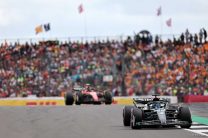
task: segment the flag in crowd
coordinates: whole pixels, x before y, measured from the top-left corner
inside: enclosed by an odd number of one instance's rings
[[[160,16],[162,13],[162,7],[160,6],[157,10],[157,16]]]
[[[42,25],[40,25],[35,28],[36,35],[43,32],[43,30]]]
[[[171,18],[167,20],[166,23],[167,26],[170,27],[172,26],[172,19]]]
[[[44,29],[46,32],[50,31],[50,23],[46,23],[48,24],[44,24]]]
[[[43,32],[43,31],[47,32],[50,31],[51,27],[50,28],[50,23],[46,23],[48,24],[38,25],[35,29],[35,31],[36,35]]]
[[[83,4],[80,4],[78,7],[78,11],[80,15],[84,10],[83,5]]]

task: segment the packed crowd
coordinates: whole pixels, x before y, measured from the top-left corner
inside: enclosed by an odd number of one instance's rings
[[[207,94],[208,88],[208,45],[206,42],[207,34],[205,29],[201,29],[199,34],[192,35],[188,30],[179,37],[174,39],[163,42],[158,35],[154,39],[148,35],[139,35],[134,39],[130,37],[124,41],[96,41],[83,43],[75,42],[66,42],[62,43],[57,41],[50,41],[35,43],[18,44],[18,43],[13,44],[3,43],[0,48],[0,97],[16,97],[32,95],[43,96],[62,96],[67,92],[71,90],[74,86],[89,83],[97,87],[111,90],[114,96],[127,95],[145,95],[153,93],[158,93],[162,95],[173,95],[196,94],[202,95]],[[105,76],[112,76],[113,79],[105,80]]]

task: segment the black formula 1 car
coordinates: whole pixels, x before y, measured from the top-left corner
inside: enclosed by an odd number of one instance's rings
[[[158,95],[152,95],[156,97],[155,98],[150,98],[144,99],[134,98],[133,100],[134,106],[125,106],[123,110],[123,122],[124,126],[131,126],[132,129],[139,129],[143,127],[144,126],[165,126],[163,127],[169,126],[173,126],[178,125],[182,127],[180,128],[190,128],[192,124],[191,114],[189,108],[186,106],[182,106],[170,104],[169,103],[167,99],[161,99],[157,98]]]
[[[69,93],[66,94],[65,99],[65,104],[67,105],[71,105],[75,102],[76,105],[85,104],[100,104],[104,103],[107,104],[111,104],[113,100],[111,93],[107,91],[100,91],[92,89],[80,88],[75,88],[74,87],[73,92]]]

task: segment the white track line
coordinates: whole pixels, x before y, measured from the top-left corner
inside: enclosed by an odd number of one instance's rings
[[[195,132],[200,132],[207,133],[208,131],[208,130],[192,130]]]
[[[201,129],[208,128],[208,126],[202,125],[198,125],[200,126],[193,126],[189,127],[192,129],[197,128],[195,129],[199,128],[203,128]]]
[[[208,127],[207,125],[200,124],[196,122],[193,122],[191,127],[189,128],[191,129],[184,129],[184,130],[194,133],[204,136],[207,136],[208,138],[208,134],[204,134],[208,132]],[[200,128],[202,128],[202,130],[198,130]],[[207,130],[205,129],[206,127],[207,129]],[[197,129],[197,130],[193,130],[196,129]]]
[[[192,122],[192,125],[197,125],[200,124],[196,122]]]
[[[208,134],[202,133],[204,132],[208,132],[208,130],[196,130],[184,129],[185,130],[195,133],[200,135],[207,136],[208,138]]]

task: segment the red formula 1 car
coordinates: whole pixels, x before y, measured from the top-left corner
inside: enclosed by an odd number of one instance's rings
[[[89,86],[88,86],[84,88],[74,88],[72,93],[67,93],[65,97],[65,104],[67,105],[71,105],[75,102],[76,105],[85,104],[100,104],[104,103],[107,104],[111,104],[112,102],[112,96],[110,92],[106,91],[99,91],[94,89]]]

